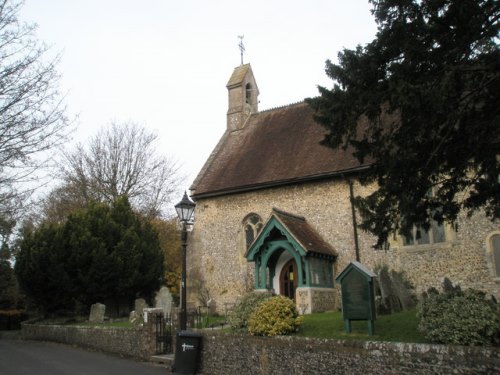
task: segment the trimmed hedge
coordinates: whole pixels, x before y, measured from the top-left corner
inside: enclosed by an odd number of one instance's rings
[[[420,320],[418,328],[428,339],[434,343],[461,345],[473,345],[498,346],[500,342],[500,310],[498,305],[493,299],[486,299],[485,293],[470,289],[463,292],[459,290],[438,294],[435,290],[422,299],[418,307],[417,316]]]

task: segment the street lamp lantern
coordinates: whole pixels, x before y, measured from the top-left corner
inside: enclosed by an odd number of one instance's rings
[[[177,204],[175,206],[179,219],[182,224],[182,233],[181,237],[182,251],[182,264],[181,287],[181,303],[180,326],[180,330],[186,330],[187,326],[187,318],[186,295],[186,260],[187,238],[187,231],[186,227],[188,223],[191,219],[193,215],[195,207],[195,203],[191,201],[185,192],[183,197],[181,201]]]
[[[196,204],[189,199],[186,192],[185,192],[183,197],[181,201],[177,204],[175,206],[180,222],[184,224],[188,223],[191,220]]]

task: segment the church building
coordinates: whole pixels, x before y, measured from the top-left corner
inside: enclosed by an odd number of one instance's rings
[[[436,224],[427,232],[408,238],[393,237],[387,250],[374,250],[375,237],[356,228],[361,219],[351,203],[352,196],[369,194],[374,187],[360,185],[358,178],[371,165],[359,163],[350,150],[332,149],[319,145],[326,131],[313,120],[313,110],[304,102],[258,112],[259,89],[249,63],[235,68],[227,84],[228,96],[227,129],[191,186],[191,197],[196,203],[194,225],[188,240],[188,301],[197,304],[195,285],[204,287],[219,313],[252,290],[271,290],[294,300],[301,314],[339,309],[339,286],[334,284],[334,279],[351,261],[358,260],[370,269],[386,265],[390,270],[404,271],[419,293],[430,287],[438,287],[445,276],[463,288],[474,287],[500,297],[500,230],[498,222],[493,223],[480,213],[470,217],[460,216],[457,227]]]

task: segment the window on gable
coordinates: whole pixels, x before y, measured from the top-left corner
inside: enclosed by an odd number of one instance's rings
[[[445,231],[443,224],[439,224],[435,221],[433,221],[429,230],[427,231],[420,227],[414,227],[410,236],[403,236],[403,245],[406,246],[422,245],[429,244],[441,243],[446,241]]]
[[[259,215],[253,213],[248,215],[243,221],[243,226],[245,234],[245,239],[246,249],[250,246],[255,239],[262,228],[263,224],[262,225],[262,220]]]

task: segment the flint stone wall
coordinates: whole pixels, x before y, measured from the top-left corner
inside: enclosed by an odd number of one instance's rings
[[[316,339],[289,337],[266,338],[205,331],[203,335],[203,341],[201,373],[207,375],[224,375],[228,374],[251,375],[258,374],[262,375],[317,374],[407,374],[411,373],[426,374],[487,374],[500,373],[500,348],[469,347],[419,344]]]
[[[237,302],[243,295],[254,289],[254,264],[247,262],[245,257],[246,247],[242,221],[250,213],[258,214],[266,223],[274,207],[306,218],[307,222],[329,243],[335,248],[339,255],[334,265],[334,274],[338,275],[351,261],[356,259],[349,189],[348,183],[343,178],[324,181],[285,186],[198,200],[195,213],[196,219],[193,230],[188,237],[188,299],[195,304],[197,300],[191,280],[200,278],[221,314],[224,304]],[[415,287],[417,295],[431,287],[440,288],[442,278],[446,276],[454,283],[459,283],[463,289],[472,287],[494,295],[500,300],[500,279],[493,275],[492,256],[488,254],[486,240],[492,232],[500,232],[499,221],[492,222],[480,213],[468,218],[463,214],[457,219],[458,232],[450,227],[446,228],[447,242],[433,245],[403,246],[400,238],[392,238],[389,250],[373,250],[376,238],[358,229],[360,262],[372,270],[378,265],[387,265],[391,270],[404,271]],[[373,191],[373,186],[363,186],[354,182],[354,195],[366,196]],[[335,285],[336,301],[335,309],[340,309],[339,287]],[[358,214],[357,223],[362,222]]]
[[[56,325],[47,325],[22,323],[21,334],[22,338],[28,340],[35,340],[48,341],[72,345],[135,358],[145,360],[149,360],[151,356],[155,354],[156,346],[156,337],[153,331],[153,325],[147,325],[130,329],[85,327]]]

